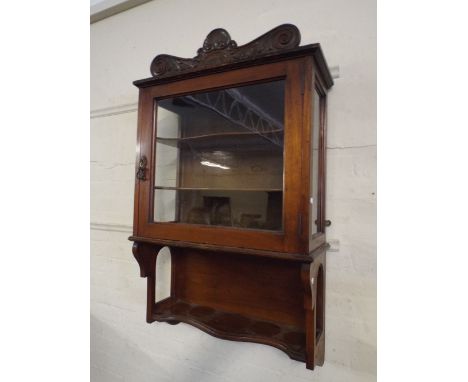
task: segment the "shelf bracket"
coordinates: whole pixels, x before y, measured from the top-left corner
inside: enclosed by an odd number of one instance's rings
[[[146,320],[149,324],[154,321],[153,314],[155,303],[156,266],[156,260],[162,246],[149,245],[144,243],[134,242],[132,248],[132,252],[140,267],[140,276],[146,278],[147,278],[147,301]]]
[[[325,252],[320,252],[311,264],[303,264],[301,268],[301,276],[304,292],[304,304],[306,327],[306,367],[313,370],[316,365],[322,366],[324,361],[324,313],[325,267]]]

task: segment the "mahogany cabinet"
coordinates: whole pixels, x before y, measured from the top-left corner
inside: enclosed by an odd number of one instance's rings
[[[307,369],[324,363],[325,323],[326,226],[330,224],[325,215],[326,123],[327,91],[334,84],[319,44],[300,46],[300,32],[295,26],[285,23],[245,45],[239,47],[223,28],[210,32],[195,57],[186,59],[168,55],[157,55],[151,64],[152,77],[133,82],[139,89],[138,128],[134,209],[133,253],[140,267],[140,275],[147,278],[147,322],[164,321],[174,325],[183,321],[219,338],[262,343],[279,348],[292,358],[306,363]],[[166,245],[171,253],[171,297],[155,302],[155,271],[157,254]]]

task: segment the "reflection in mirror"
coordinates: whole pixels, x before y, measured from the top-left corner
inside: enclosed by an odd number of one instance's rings
[[[154,207],[154,222],[173,222],[274,230],[282,230],[284,119],[284,79],[271,82],[201,93],[196,93],[157,101],[156,149]]]

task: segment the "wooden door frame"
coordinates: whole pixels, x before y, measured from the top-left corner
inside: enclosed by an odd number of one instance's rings
[[[302,222],[300,218],[301,200],[301,173],[302,165],[301,156],[297,154],[302,151],[303,98],[305,57],[303,57],[219,73],[215,73],[204,76],[171,82],[140,89],[138,129],[137,164],[142,156],[148,157],[147,180],[136,180],[135,220],[137,228],[133,235],[141,237],[149,237],[198,243],[207,243],[235,247],[246,247],[256,249],[287,252],[303,252],[305,248],[297,239],[300,234]],[[182,223],[169,223],[151,222],[154,194],[155,128],[155,100],[196,92],[271,81],[278,79],[285,79],[285,117],[283,202],[283,232],[213,226],[206,226]]]

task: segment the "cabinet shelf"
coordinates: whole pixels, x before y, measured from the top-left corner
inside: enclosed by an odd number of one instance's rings
[[[263,132],[225,132],[206,134],[188,137],[174,138],[156,137],[156,140],[162,142],[184,142],[202,140],[216,138],[226,138],[248,136],[246,137],[253,136],[266,136],[274,134],[279,134],[283,133],[283,129],[276,129],[271,131]]]
[[[256,188],[258,189],[252,188],[227,188],[205,187],[173,187],[159,186],[155,186],[154,189],[166,190],[187,191],[223,191],[230,192],[228,191],[260,192],[281,192],[284,191],[280,188]]]
[[[220,338],[240,341],[262,343],[278,348],[286,353],[293,359],[301,361],[305,361],[305,353],[306,339],[304,329],[299,327],[273,322],[262,320],[237,313],[229,312],[208,306],[194,304],[184,300],[171,297],[156,303],[152,318],[155,321],[165,321],[174,324],[180,322],[184,322],[192,325],[214,336]]]
[[[277,129],[266,132],[223,132],[177,138],[172,138],[156,137],[156,142],[167,146],[176,147],[189,147],[196,148],[201,150],[215,147],[220,148],[229,148],[230,150],[241,151],[249,150],[262,151],[268,150],[283,151],[283,130]]]

